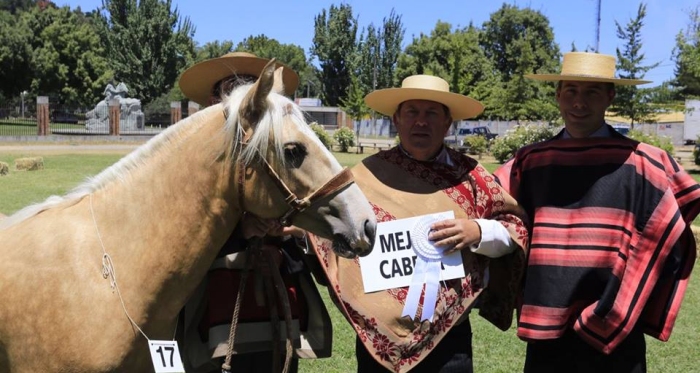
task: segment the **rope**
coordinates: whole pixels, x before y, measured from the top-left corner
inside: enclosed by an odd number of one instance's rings
[[[105,246],[100,233],[93,208],[92,193],[89,196],[89,204],[91,215],[100,245],[103,252],[102,259],[102,275],[104,279],[109,279],[113,293],[116,289],[123,311],[134,329],[135,327],[149,342],[150,339],[132,318],[129,314],[127,310],[117,282],[115,268],[111,256],[106,251]],[[179,314],[176,323],[175,329],[172,340],[175,340],[175,336],[177,331],[177,322],[179,319]]]
[[[240,311],[241,304],[246,287],[247,278],[255,260],[251,259],[252,255],[245,255],[245,263],[243,271],[241,275],[241,279],[235,305],[229,334],[228,347],[224,363],[222,365],[222,373],[231,373],[231,361],[233,353],[234,343]],[[254,239],[252,246],[261,245],[261,241],[258,239]]]
[[[285,373],[289,371],[293,351],[292,340],[292,331],[291,308],[288,295],[282,278],[278,270],[273,270],[272,273],[273,280],[278,298],[282,301],[284,313],[286,331],[285,352],[285,360],[284,367],[282,372]],[[273,254],[268,251],[264,253],[270,263],[274,263],[272,256]],[[278,339],[274,339],[274,344],[275,348],[277,351],[279,346]],[[278,319],[277,321],[276,329],[279,329]]]
[[[233,314],[229,336],[227,353],[222,368],[222,373],[231,373],[231,362],[240,311],[247,280],[250,271],[255,263],[259,269],[261,261],[267,261],[270,274],[265,273],[263,277],[265,288],[265,295],[267,300],[272,330],[273,366],[273,372],[280,372],[280,361],[279,340],[280,336],[277,300],[281,300],[283,308],[286,328],[285,359],[282,373],[288,373],[293,353],[291,307],[283,280],[277,268],[269,268],[269,264],[274,263],[273,253],[262,250],[262,239],[256,238],[249,245],[242,274]]]

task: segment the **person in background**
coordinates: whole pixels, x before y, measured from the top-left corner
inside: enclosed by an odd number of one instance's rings
[[[363,292],[362,277],[358,262],[335,257],[328,242],[313,236],[312,240],[338,305],[357,333],[356,345],[357,371],[361,373],[394,371],[429,372],[472,372],[472,332],[468,314],[478,296],[481,315],[504,330],[510,326],[515,305],[515,298],[524,262],[527,234],[518,205],[495,181],[492,175],[474,159],[444,146],[443,140],[453,121],[478,116],[483,110],[482,104],[466,96],[450,92],[448,82],[438,77],[427,75],[414,75],[404,79],[401,87],[374,91],[364,98],[368,106],[378,112],[391,117],[400,139],[399,145],[368,157],[352,169],[356,182],[373,205],[379,222],[453,210],[456,218],[433,222],[428,239],[441,252],[460,252],[467,277],[440,282],[437,304],[422,305],[435,308],[435,315],[426,320],[401,316],[407,296],[407,287],[368,293]]]
[[[270,312],[272,306],[266,293],[272,289],[265,287],[266,277],[273,270],[279,271],[284,281],[291,307],[294,338],[298,339],[289,372],[298,371],[298,357],[317,358],[330,356],[332,340],[330,318],[310,275],[307,264],[310,258],[305,251],[305,232],[295,227],[281,227],[273,221],[261,219],[246,213],[243,218],[220,252],[199,290],[185,306],[184,351],[183,357],[188,372],[221,372],[223,358],[227,352],[230,326],[237,296],[240,286],[247,248],[252,240],[263,237],[262,249],[268,253],[271,260],[256,259],[263,262],[256,272],[248,275],[237,328],[232,366],[234,371],[277,371],[286,356],[275,357],[271,333],[274,326]],[[178,82],[185,96],[203,106],[217,105],[234,89],[242,85],[254,83],[269,60],[244,52],[232,52],[218,58],[209,59],[194,65],[184,72]],[[292,96],[298,86],[299,78],[294,71],[279,62],[285,94]],[[284,335],[284,316],[280,310],[278,327]],[[277,309],[282,309],[281,302],[277,301]]]
[[[530,249],[518,319],[517,335],[527,342],[524,372],[646,372],[646,353],[645,334],[666,341],[670,335],[695,261],[696,245],[690,227],[700,208],[700,187],[666,151],[625,137],[604,122],[605,113],[615,97],[615,85],[638,85],[647,81],[615,78],[615,57],[603,54],[574,52],[565,54],[560,74],[533,74],[525,76],[532,79],[557,82],[556,99],[566,127],[550,140],[524,147],[495,172],[500,184],[523,205],[532,224]]]

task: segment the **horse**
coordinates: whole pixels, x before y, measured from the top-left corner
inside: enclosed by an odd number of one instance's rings
[[[222,103],[206,108],[166,129],[111,166],[63,196],[53,196],[38,204],[30,205],[0,221],[0,349],[0,372],[141,372],[153,370],[147,340],[173,340],[180,310],[214,261],[216,255],[245,212],[265,218],[279,218],[284,224],[293,224],[319,236],[332,238],[336,252],[347,259],[370,252],[377,223],[371,206],[351,177],[309,128],[299,107],[282,95],[272,60],[255,83],[236,88]]]

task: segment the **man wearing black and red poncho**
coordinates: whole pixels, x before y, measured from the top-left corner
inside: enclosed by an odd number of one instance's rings
[[[615,85],[636,85],[647,81],[614,78],[615,59],[611,56],[591,53],[566,53],[560,74],[534,74],[526,77],[538,80],[557,81],[556,98],[566,127],[552,139],[520,149],[513,158],[495,172],[500,183],[525,208],[530,220],[531,242],[524,284],[518,311],[518,336],[528,342],[524,372],[646,372],[646,353],[645,334],[663,341],[668,340],[680,306],[696,256],[696,247],[690,226],[700,209],[700,187],[666,151],[625,137],[604,122],[604,113],[615,97]]]

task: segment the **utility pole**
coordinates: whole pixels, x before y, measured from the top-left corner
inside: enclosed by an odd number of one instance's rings
[[[599,52],[600,34],[601,9],[601,1],[603,0],[597,0],[596,15],[596,26],[595,31],[596,29],[595,42],[595,52],[597,53]]]
[[[372,91],[376,90],[377,80],[376,73],[377,75],[377,56],[376,52],[374,56],[373,77],[373,86]],[[372,134],[374,134],[376,129],[376,112],[372,110],[372,128],[370,132]]]

